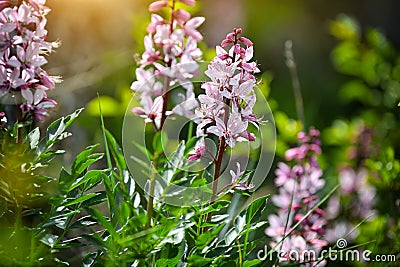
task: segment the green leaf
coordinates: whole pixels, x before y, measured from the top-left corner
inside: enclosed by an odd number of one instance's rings
[[[106,137],[108,142],[107,142],[110,148],[114,159],[118,166],[121,171],[127,169],[127,167],[124,156],[122,150],[113,136],[108,130],[105,131]]]
[[[31,131],[28,135],[28,137],[30,144],[31,149],[32,149],[36,148],[39,142],[40,136],[40,132],[39,127],[36,127],[35,129]]]
[[[188,262],[189,266],[198,267],[206,266],[210,266],[209,264],[211,263],[212,259],[213,258],[205,258],[200,256],[200,255],[195,254],[190,256],[189,255]]]
[[[268,197],[270,196],[268,195],[257,199],[250,204],[246,209],[245,211],[246,215],[246,222],[249,223],[251,222],[256,214],[259,214],[260,211],[266,207]]]
[[[166,255],[156,261],[156,266],[159,267],[175,267],[181,258],[182,254],[182,252],[177,248],[172,250],[177,250],[176,256]],[[167,251],[170,252],[170,250]],[[167,250],[162,250],[165,251]]]
[[[65,136],[61,136],[68,127],[79,115],[82,111],[84,109],[79,109],[77,110],[71,114],[65,117],[62,117],[58,119],[52,123],[50,125],[47,129],[46,136],[46,143],[47,145],[51,145],[53,143],[58,140],[61,140],[65,138]]]
[[[99,192],[95,193],[91,193],[81,196],[77,198],[68,198],[61,204],[64,206],[70,206],[76,204],[81,203],[85,201],[95,197],[101,194],[103,192]]]
[[[207,214],[209,213],[218,211],[229,206],[230,202],[231,201],[223,200],[219,200],[199,210],[196,214],[201,215]]]
[[[82,260],[82,266],[84,267],[88,267],[93,266],[96,262],[96,260],[99,255],[99,253],[95,252],[91,252],[93,253],[86,254],[86,255]]]
[[[164,150],[164,145],[167,141],[167,134],[163,131],[158,131],[160,132],[156,132],[153,139],[153,149],[156,154],[160,155]]]
[[[92,188],[94,183],[94,185],[95,185],[99,183],[106,175],[104,171],[98,170],[90,170],[82,177],[77,179],[68,189],[68,193],[69,192],[82,185],[87,182],[88,186],[86,186],[84,191],[86,191]]]
[[[97,145],[93,145],[86,148],[85,150],[78,154],[71,168],[72,172],[72,174],[79,174],[86,170],[90,165],[99,160],[103,157],[103,153],[93,153],[93,151],[98,147],[98,143]]]
[[[145,155],[149,158],[148,159],[152,161],[153,160],[153,156],[152,154],[145,146],[141,145],[138,143],[134,141],[131,142],[140,150],[138,151],[140,151]]]
[[[185,145],[185,141],[182,141],[179,145],[176,151],[172,154],[168,163],[168,165],[167,170],[164,171],[162,177],[164,182],[166,186],[170,185],[172,179],[176,171],[182,167],[184,160]]]
[[[99,253],[95,252],[94,252],[87,254],[82,260],[82,266],[84,267],[88,267],[93,266],[96,260],[99,255]]]
[[[80,218],[69,227],[72,228],[85,228],[89,226],[91,226],[97,224],[97,220],[88,215]]]
[[[82,204],[83,208],[84,207],[94,206],[102,203],[106,201],[107,201],[107,196],[105,192],[103,191],[95,193],[98,194],[94,197],[84,201]]]
[[[258,264],[262,263],[262,261],[258,259],[255,259],[251,260],[247,260],[243,263],[243,267],[248,267],[255,266],[257,265],[258,267]]]
[[[102,214],[99,210],[91,208],[88,208],[87,210],[90,215],[94,218],[97,219],[98,223],[102,225],[111,235],[112,236],[116,238],[118,237],[118,235],[115,229],[106,216]]]
[[[41,238],[40,241],[50,247],[52,247],[55,243],[58,238],[58,236],[50,234],[47,234]]]
[[[40,159],[42,154],[47,152],[48,148],[49,150],[55,142],[62,140],[70,136],[71,134],[64,131],[69,127],[69,126],[79,115],[82,111],[84,109],[79,109],[74,112],[66,117],[62,117],[58,119],[51,123],[47,129],[45,138],[44,138],[39,142],[38,147],[38,153],[37,160]]]
[[[225,227],[226,223],[220,223],[217,227],[202,234],[198,236],[195,242],[196,243],[196,247],[200,249],[200,250],[204,250],[210,243],[217,241],[216,239],[215,239],[222,229]]]
[[[62,242],[57,244],[53,246],[53,248],[58,249],[64,249],[68,248],[81,247],[86,246],[86,245],[82,243],[77,240],[71,240],[73,241]]]

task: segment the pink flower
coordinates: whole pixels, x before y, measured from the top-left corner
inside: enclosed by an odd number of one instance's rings
[[[143,97],[152,96],[157,96],[161,95],[162,88],[163,86],[161,82],[157,81],[156,80],[153,69],[150,69],[152,68],[146,70],[141,68],[137,68],[136,71],[136,76],[137,80],[132,83],[131,88],[133,91],[137,92],[141,92]]]
[[[277,176],[274,181],[276,186],[281,186],[288,180],[294,177],[291,169],[288,165],[282,162],[278,162],[278,167],[275,172],[276,176]]]
[[[161,59],[161,52],[156,50],[155,49],[153,45],[152,35],[148,35],[144,37],[145,52],[143,54],[140,63],[142,66],[143,67],[153,63],[154,62]]]
[[[8,7],[12,7],[14,5],[15,1],[13,0],[0,0],[0,11],[1,11],[6,8]]]
[[[208,130],[209,133],[213,133],[217,136],[225,138],[227,144],[232,148],[234,147],[236,142],[246,141],[247,140],[240,135],[247,129],[247,122],[244,122],[241,117],[239,113],[232,113],[229,118],[226,125],[219,117],[215,117],[216,126],[211,126]]]
[[[206,153],[207,149],[203,138],[201,138],[197,143],[194,150],[189,153],[188,161],[194,161],[199,159]]]
[[[238,101],[243,100],[245,100],[249,94],[253,91],[253,89],[255,86],[255,82],[252,80],[248,80],[244,82],[235,86],[232,86],[232,90],[233,91],[229,92],[225,90],[223,93],[224,97],[228,98],[229,99],[234,99]]]
[[[288,162],[294,161],[292,165],[287,164],[282,162],[278,164],[278,168],[275,173],[276,175],[275,183],[279,188],[279,194],[272,196],[272,202],[278,209],[279,216],[286,216],[286,220],[278,220],[276,216],[269,216],[270,226],[266,230],[266,234],[272,238],[270,245],[273,246],[284,237],[282,249],[287,252],[295,250],[299,252],[307,250],[313,250],[317,253],[329,243],[321,237],[325,234],[325,231],[327,222],[325,218],[325,212],[319,208],[315,208],[319,201],[317,194],[325,185],[325,181],[321,178],[322,172],[317,163],[315,156],[320,153],[319,141],[314,128],[312,136],[310,130],[309,134],[301,133],[297,136],[302,143],[298,147],[287,150],[285,156]],[[288,229],[294,228],[294,223],[301,222],[297,228],[290,232],[289,236],[285,236],[281,229],[283,221]],[[301,257],[296,261],[301,262],[311,262],[316,261],[316,258],[307,258]],[[285,254],[284,258],[279,260],[289,260],[289,254]],[[317,265],[322,266],[327,263],[323,261]],[[312,150],[309,148],[315,146]],[[274,249],[278,250],[279,246]]]
[[[163,99],[162,96],[155,97],[154,102],[151,97],[147,96],[149,97],[143,97],[141,101],[141,103],[143,108],[137,107],[132,109],[132,112],[137,115],[144,118],[146,123],[154,123],[155,127],[159,130],[161,120],[163,103]],[[168,115],[172,114],[171,112],[167,112]]]
[[[241,42],[247,46],[253,46],[253,44],[248,38],[244,37],[240,37],[239,40]]]
[[[269,236],[274,238],[275,240],[279,241],[279,239],[283,237],[285,233],[291,230],[286,227],[286,232],[285,231],[285,227],[287,219],[287,215],[284,213],[278,213],[278,215],[272,214],[268,216],[268,219],[269,227],[265,229],[265,233]],[[291,221],[289,220],[287,225],[291,225]]]
[[[200,25],[204,23],[205,19],[204,17],[196,17],[191,19],[184,24],[182,28],[187,35],[192,37],[193,39],[197,41],[201,41],[203,38],[201,34],[197,29]]]
[[[202,52],[197,46],[197,41],[202,39],[201,34],[196,29],[204,22],[204,18],[200,17],[191,18],[190,13],[181,9],[176,9],[174,4],[170,5],[168,0],[158,0],[149,5],[149,12],[154,12],[166,7],[170,9],[171,16],[168,21],[161,16],[156,14],[151,14],[151,22],[147,28],[149,34],[144,38],[145,51],[142,55],[140,63],[140,68],[136,71],[137,81],[132,83],[131,89],[139,93],[142,98],[143,108],[134,108],[134,112],[146,118],[146,122],[153,121],[158,130],[161,117],[172,114],[172,112],[161,115],[163,108],[158,106],[161,102],[155,100],[163,92],[165,93],[174,86],[178,84],[186,90],[186,94],[181,94],[181,101],[172,109],[174,113],[191,118],[195,118],[194,110],[198,105],[193,93],[194,87],[190,80],[198,73],[198,61],[202,57]],[[161,113],[150,112],[149,103],[156,105],[153,109],[160,110]],[[196,1],[181,1],[188,5],[194,5]],[[155,96],[154,101],[146,96]]]
[[[152,14],[151,17],[151,22],[148,26],[147,28],[147,32],[152,34],[156,32],[156,30],[157,26],[162,25],[166,23],[162,17],[156,14]]]
[[[19,2],[17,1],[0,1],[0,41],[1,45],[0,54],[0,95],[13,94],[20,91],[24,102],[20,106],[23,113],[31,113],[36,120],[42,120],[48,113],[47,109],[55,107],[56,101],[48,99],[44,91],[55,88],[55,83],[62,81],[58,77],[54,76],[49,76],[42,68],[47,62],[45,57],[46,53],[50,53],[59,44],[45,41],[48,35],[45,27],[47,22],[45,15],[51,10],[44,6],[46,0],[31,0]]]
[[[187,90],[186,93],[186,97],[182,94],[177,95],[181,98],[181,102],[172,109],[172,113],[180,115],[183,116],[189,119],[193,119],[196,117],[194,109],[198,107],[198,103],[192,90]]]
[[[22,111],[26,113],[31,112],[34,114],[35,119],[40,121],[44,119],[44,117],[48,115],[48,109],[51,108],[55,107],[56,103],[56,101],[47,98],[46,94],[43,90],[37,89],[32,92],[31,89],[26,89],[21,91],[22,96],[26,99],[26,102],[21,105],[21,107]]]
[[[240,170],[240,164],[241,163],[237,162],[237,169],[236,173],[232,170],[230,170],[230,172],[231,176],[232,176],[230,185],[231,185],[235,186],[232,188],[239,190],[248,190],[253,188],[255,186],[251,184],[248,185],[246,184],[248,179],[249,179],[249,175],[248,175],[243,178],[242,177],[245,172]]]
[[[174,19],[176,20],[176,21],[180,26],[184,25],[184,23],[188,21],[191,17],[190,13],[184,10],[180,9],[179,9],[173,12]]]

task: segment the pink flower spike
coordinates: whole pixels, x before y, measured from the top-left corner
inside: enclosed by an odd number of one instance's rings
[[[168,0],[163,0],[159,1],[156,1],[150,4],[148,9],[150,13],[151,12],[155,12],[158,11],[163,8],[167,6],[168,6]]]
[[[181,2],[189,6],[194,6],[195,4],[195,0],[178,0]]]

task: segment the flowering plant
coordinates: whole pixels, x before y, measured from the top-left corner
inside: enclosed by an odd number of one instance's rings
[[[114,266],[263,266],[277,265],[325,266],[330,255],[322,253],[329,245],[351,252],[344,238],[358,246],[373,243],[362,239],[381,227],[384,235],[378,242],[383,248],[390,239],[397,248],[399,228],[393,215],[398,207],[395,190],[399,189],[400,165],[390,144],[397,136],[384,141],[385,134],[396,121],[387,109],[388,97],[396,94],[399,82],[396,78],[398,67],[393,67],[392,75],[382,75],[385,109],[384,130],[376,131],[367,122],[367,116],[380,117],[374,105],[363,118],[351,123],[343,121],[321,132],[312,126],[307,132],[299,130],[306,127],[300,87],[290,41],[286,43],[287,64],[292,75],[299,121],[290,119],[282,112],[275,110],[279,138],[275,179],[263,180],[262,189],[254,174],[262,170],[263,179],[267,178],[269,169],[245,166],[242,159],[254,160],[263,165],[270,163],[261,155],[265,138],[275,150],[274,134],[264,134],[263,126],[269,123],[258,108],[263,96],[268,97],[268,85],[256,77],[260,73],[259,64],[253,58],[256,45],[244,35],[241,28],[235,28],[216,46],[215,55],[204,70],[205,78],[197,85],[195,79],[201,72],[202,45],[204,17],[194,17],[187,11],[197,4],[195,0],[157,0],[148,6],[151,18],[144,41],[144,51],[137,61],[136,76],[130,87],[138,101],[131,101],[135,106],[129,106],[124,121],[122,144],[105,127],[101,102],[99,97],[100,126],[104,152],[98,152],[99,144],[89,146],[75,156],[68,167],[52,159],[64,153],[59,142],[72,135],[66,130],[80,115],[82,108],[50,123],[46,130],[34,125],[45,118],[56,103],[46,95],[60,79],[47,73],[43,68],[47,61],[46,57],[59,43],[47,41],[45,0],[0,0],[0,96],[5,106],[0,115],[0,254],[3,265],[51,266],[55,265]],[[354,57],[350,64],[339,64],[364,52],[377,57],[385,47],[382,37],[376,50],[359,43],[361,37],[353,37],[338,48],[336,62],[340,67],[353,66],[363,60]],[[168,125],[185,118],[176,143],[168,142]],[[141,145],[133,133],[139,128],[137,120],[144,126]],[[381,205],[395,203],[394,211],[383,213]],[[391,65],[382,58],[377,72]],[[338,34],[352,23],[336,26]],[[355,31],[350,29],[341,38],[350,38]],[[353,50],[338,56],[350,43]],[[148,161],[137,158],[137,154],[144,154]],[[330,154],[332,147],[338,148],[339,153]],[[252,151],[245,156],[243,146]],[[388,201],[381,196],[386,194],[392,197]],[[358,53],[353,53],[356,46],[361,46]],[[166,148],[177,148],[170,154]],[[354,140],[347,148],[345,141]],[[175,95],[175,87],[183,93]],[[378,39],[375,32],[369,39]],[[137,119],[133,125],[129,123],[132,118]],[[377,140],[385,147],[380,150]],[[334,244],[339,237],[342,242]]]
[[[294,162],[292,167],[282,162],[278,163],[278,168],[276,171],[275,185],[279,188],[279,194],[272,197],[272,201],[278,208],[278,215],[268,215],[269,225],[265,233],[273,239],[270,244],[276,251],[282,251],[279,257],[280,261],[290,261],[290,253],[294,250],[298,251],[299,255],[303,255],[302,251],[314,251],[313,258],[303,258],[297,259],[301,262],[309,262],[310,266],[322,266],[327,262],[318,262],[317,257],[322,248],[329,243],[321,238],[325,232],[325,225],[328,223],[324,217],[324,211],[318,207],[320,201],[317,194],[323,187],[326,182],[321,178],[322,172],[316,159],[316,155],[321,154],[320,142],[318,138],[320,133],[315,128],[311,128],[308,134],[301,132],[298,135],[300,146],[286,150],[285,156],[286,160]]]
[[[46,40],[47,34],[45,27],[47,22],[46,14],[51,10],[45,6],[45,0],[30,0],[24,1],[20,4],[16,1],[2,1],[0,8],[0,26],[1,30],[0,37],[0,95],[3,104],[17,105],[20,110],[18,112],[20,115],[15,120],[22,121],[27,120],[31,114],[37,120],[43,120],[48,113],[48,109],[52,108],[56,105],[56,101],[47,97],[47,91],[55,88],[55,83],[61,81],[59,77],[50,75],[42,68],[47,62],[45,55],[52,52],[54,48],[58,47],[59,42],[49,42]]]

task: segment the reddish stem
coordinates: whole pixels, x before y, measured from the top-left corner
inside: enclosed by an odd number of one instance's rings
[[[210,204],[214,202],[217,194],[218,186],[218,177],[219,179],[222,163],[223,157],[226,146],[225,139],[224,137],[220,137],[220,141],[216,159],[215,164],[213,179],[212,188],[213,192],[210,200]]]

